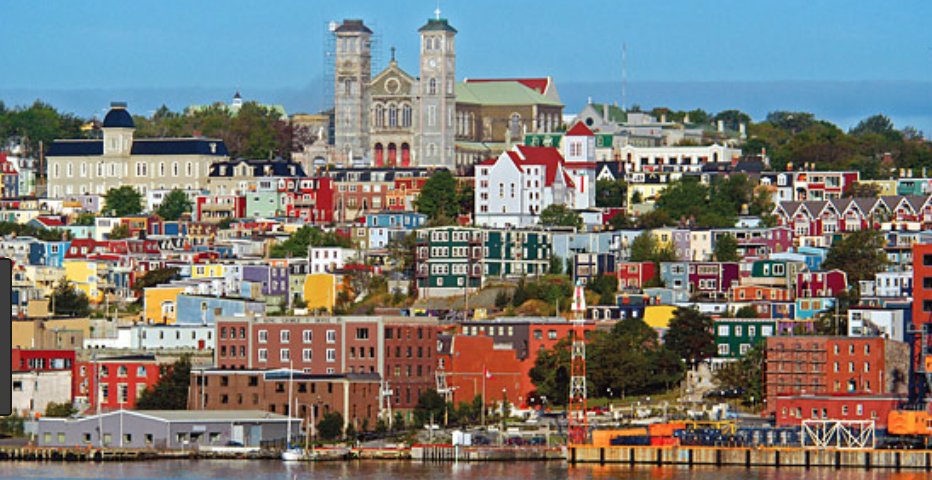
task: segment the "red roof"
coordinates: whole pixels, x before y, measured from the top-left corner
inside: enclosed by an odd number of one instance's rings
[[[566,136],[594,136],[594,133],[582,122],[577,122],[568,132],[567,130]]]
[[[64,224],[61,219],[62,218],[56,217],[37,217],[36,221],[47,227],[60,227],[64,226]]]
[[[546,176],[545,179],[545,186],[551,186],[555,180],[557,172],[564,161],[563,157],[557,149],[552,147],[534,147],[518,145],[516,148],[522,159],[520,163],[530,165],[540,165],[545,167]]]
[[[513,78],[491,79],[466,79],[465,83],[476,83],[499,82],[517,82],[542,94],[545,94],[550,82],[549,78],[546,77],[542,78]]]

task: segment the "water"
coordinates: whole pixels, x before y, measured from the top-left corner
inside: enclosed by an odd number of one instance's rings
[[[529,479],[540,480],[563,479],[636,479],[683,480],[784,480],[788,479],[827,480],[917,480],[931,478],[927,472],[895,472],[887,470],[836,470],[832,469],[772,468],[748,469],[737,467],[720,468],[710,467],[662,467],[615,465],[585,465],[570,467],[561,462],[494,462],[461,464],[374,461],[286,464],[276,461],[203,461],[167,461],[120,463],[56,463],[10,462],[0,463],[0,479],[114,479],[129,480],[146,479],[193,480],[209,479],[292,480],[304,479],[325,480],[363,479],[396,480],[442,479],[447,480],[502,479]]]

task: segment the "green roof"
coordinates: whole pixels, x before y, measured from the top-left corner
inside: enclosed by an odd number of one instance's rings
[[[627,112],[621,108],[616,105],[612,104],[608,104],[608,116],[610,122],[621,123],[627,123]],[[595,109],[601,114],[603,112],[604,104],[593,103],[592,106]]]
[[[456,29],[449,25],[447,19],[429,19],[427,23],[418,30],[418,32],[433,31],[448,31],[453,33],[457,33]]]
[[[496,81],[494,82],[465,82],[457,83],[455,87],[455,94],[457,103],[489,105],[539,105],[564,106],[560,103],[516,81]]]

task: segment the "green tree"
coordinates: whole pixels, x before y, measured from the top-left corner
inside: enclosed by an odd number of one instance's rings
[[[415,203],[417,211],[426,215],[433,221],[441,218],[452,219],[459,213],[460,206],[456,179],[450,171],[442,169],[435,172],[424,184]]]
[[[890,141],[898,141],[902,140],[902,133],[895,129],[894,125],[890,118],[881,114],[877,114],[860,121],[849,133],[856,136],[863,136],[872,134],[880,136]]]
[[[142,198],[141,194],[134,188],[130,186],[125,185],[120,187],[110,189],[105,196],[104,212],[109,215],[111,214],[118,217],[129,216],[138,214],[143,211]]]
[[[606,208],[622,207],[623,205],[627,189],[627,183],[623,180],[597,180],[596,187],[596,206]]]
[[[136,408],[140,410],[186,410],[189,388],[191,384],[191,363],[189,355],[183,355],[172,364],[162,366],[159,380],[142,392],[136,403]]]
[[[9,139],[15,137],[23,142],[26,148],[26,155],[38,159],[56,139],[69,139],[82,138],[81,126],[85,121],[73,115],[60,113],[49,104],[36,100],[33,104],[27,107],[19,107],[8,109],[4,106],[0,111],[0,144]]]
[[[703,360],[712,357],[715,353],[714,336],[712,330],[712,318],[693,308],[676,308],[664,338],[665,345],[672,351],[691,365],[697,364]]]
[[[436,390],[429,389],[422,392],[418,399],[414,409],[413,416],[415,425],[419,427],[428,424],[433,416],[433,423],[439,423],[443,417],[444,412],[446,408],[446,403],[443,398]]]
[[[130,237],[130,231],[128,226],[124,223],[120,223],[112,228],[106,237],[110,240],[119,240],[126,239]]]
[[[580,228],[582,227],[582,219],[577,212],[561,204],[552,204],[543,210],[540,214],[540,223],[545,226],[558,226]]]
[[[326,441],[330,441],[338,439],[343,432],[343,428],[344,420],[342,416],[339,412],[327,412],[318,423],[317,428],[320,438]]]
[[[63,277],[56,285],[51,296],[51,301],[54,314],[72,317],[86,317],[90,312],[90,305],[89,300],[84,293],[76,288],[74,284]]]
[[[549,273],[553,275],[562,275],[564,272],[564,262],[562,258],[558,256],[552,256],[549,262]]]
[[[756,405],[763,400],[763,371],[766,343],[762,341],[754,345],[737,361],[725,363],[723,367],[715,372],[714,380],[720,389],[739,389],[743,391],[743,403],[752,406]]]
[[[753,305],[745,305],[738,309],[734,314],[735,318],[758,318],[758,313],[756,309]]]
[[[556,343],[553,348],[543,350],[539,352],[534,365],[529,372],[529,377],[535,386],[537,394],[548,397],[548,403],[555,405],[565,405],[568,399],[569,383],[571,371],[570,358],[570,342],[566,337]]]
[[[64,418],[69,417],[77,413],[77,409],[69,402],[63,402],[59,403],[53,402],[49,402],[46,407],[45,416],[53,418]]]
[[[165,220],[172,221],[178,220],[184,213],[191,212],[192,206],[191,202],[183,191],[178,189],[174,189],[166,195],[157,211],[158,215]]]
[[[717,113],[713,119],[714,122],[723,121],[725,128],[733,130],[738,130],[741,123],[747,124],[751,122],[750,116],[745,113],[738,110],[727,110]]]
[[[328,232],[314,226],[306,225],[291,234],[288,239],[283,242],[272,245],[270,252],[271,258],[306,257],[310,247],[335,247],[352,248],[352,240],[335,232]]]
[[[873,230],[861,230],[849,233],[833,241],[823,265],[824,270],[838,269],[844,271],[847,275],[848,284],[857,286],[861,280],[872,279],[877,272],[887,265],[888,261],[883,249],[885,244],[885,240],[881,232]]]
[[[611,305],[615,303],[615,295],[618,289],[618,278],[613,275],[602,274],[596,277],[589,283],[588,288],[600,296],[599,301],[599,305]]]
[[[738,252],[738,243],[734,236],[729,233],[727,233],[718,237],[715,241],[714,256],[717,261],[724,262],[736,262],[740,260]]]
[[[91,226],[95,225],[96,215],[88,212],[84,212],[76,216],[74,220],[70,223],[73,225],[82,226]]]
[[[642,262],[651,261],[657,263],[675,261],[677,260],[676,254],[671,244],[661,245],[651,231],[645,230],[632,241],[630,249],[630,260],[636,262]]]
[[[877,184],[857,182],[854,182],[846,188],[843,194],[844,197],[859,198],[875,198],[881,195],[881,189]]]
[[[147,271],[147,272],[135,280],[132,287],[135,293],[143,292],[146,288],[161,285],[169,282],[178,276],[179,268],[167,267]]]

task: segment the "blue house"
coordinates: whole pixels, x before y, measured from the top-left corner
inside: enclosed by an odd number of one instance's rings
[[[43,241],[37,240],[30,244],[29,259],[29,265],[58,267],[62,267],[65,255],[70,245],[70,241]]]
[[[815,318],[818,314],[834,307],[835,299],[830,297],[815,297],[813,298],[800,298],[796,299],[795,316],[795,320],[810,320]]]
[[[365,225],[370,228],[397,228],[409,230],[423,226],[427,220],[427,215],[415,212],[379,212],[366,215],[365,220]]]
[[[265,303],[246,299],[201,296],[182,294],[177,296],[176,319],[177,324],[188,324],[213,325],[217,317],[224,316],[243,316],[247,314],[265,314]]]

